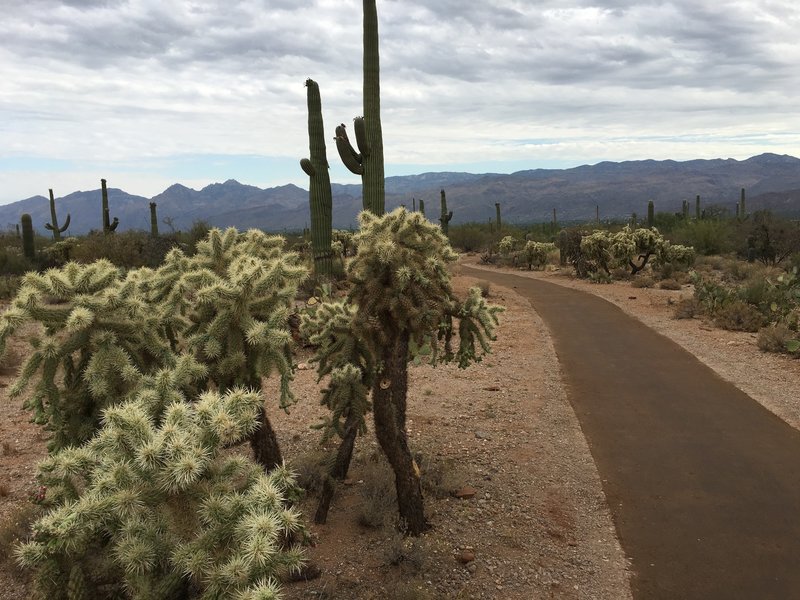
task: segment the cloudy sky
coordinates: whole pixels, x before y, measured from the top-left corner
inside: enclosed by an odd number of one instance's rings
[[[604,160],[720,158],[743,159],[765,151],[800,156],[800,9],[794,0],[572,0],[378,0],[381,42],[382,112],[387,175],[442,170],[509,172],[526,168],[575,166]],[[56,196],[98,187],[101,176],[129,192],[151,197],[176,181],[195,188],[231,178],[262,187],[291,183],[308,187],[297,161],[309,153],[304,81],[310,76],[320,84],[325,124],[332,140],[334,126],[361,114],[361,2],[351,0],[0,0],[0,204],[55,190]],[[332,142],[327,147],[334,182],[357,181],[342,167]]]

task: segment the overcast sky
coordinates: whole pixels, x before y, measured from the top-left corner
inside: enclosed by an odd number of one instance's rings
[[[608,160],[718,158],[745,158],[765,151],[800,156],[800,9],[795,0],[700,0],[650,1],[378,0],[381,61],[382,115],[387,175],[446,170],[507,172],[536,167],[566,167]],[[361,114],[361,2],[353,0],[0,0],[0,204],[55,190],[56,196],[98,187],[101,177],[131,193],[151,197],[176,181],[195,188],[231,178],[262,187],[291,183],[308,186],[297,160],[309,154],[304,80],[310,76],[320,84],[333,182],[357,182],[341,165],[332,141],[334,126]]]

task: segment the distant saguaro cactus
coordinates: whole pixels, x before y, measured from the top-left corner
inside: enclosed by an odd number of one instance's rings
[[[69,226],[71,217],[69,213],[63,226],[59,228],[58,223],[53,190],[49,188],[49,193],[51,218],[52,223],[46,223],[45,228],[52,231],[54,240],[59,242],[61,238],[61,233],[65,232]]]
[[[500,203],[495,203],[496,213],[496,226],[498,234],[502,231],[501,211],[500,207]]]
[[[447,207],[446,196],[443,188],[440,192],[441,209],[441,213],[440,217],[441,229],[445,236],[449,235],[448,234],[449,228],[449,223],[453,215],[453,211],[447,211]]]
[[[653,200],[648,200],[647,217],[647,224],[648,228],[654,227],[654,204]]]
[[[745,188],[741,188],[739,208],[739,218],[745,219],[747,215],[746,207]]]
[[[700,195],[696,195],[695,206],[695,216],[696,220],[700,220],[702,215],[701,214],[701,208]]]
[[[151,237],[159,237],[157,214],[157,205],[154,201],[149,203],[150,211],[151,233]]]
[[[32,261],[36,259],[35,246],[35,241],[31,215],[27,213],[21,214],[22,240],[23,252],[25,257]]]
[[[424,217],[425,215],[425,204],[423,199],[420,199],[419,204],[419,211]]]
[[[103,233],[106,235],[116,230],[119,223],[118,217],[114,217],[113,222],[110,219],[108,199],[107,183],[105,179],[101,179],[102,201],[102,213]]]
[[[311,220],[311,238],[315,273],[319,276],[330,276],[333,271],[333,264],[331,247],[332,237],[332,195],[325,144],[320,92],[318,84],[311,79],[307,79],[305,85],[307,89],[308,127],[310,150],[310,158],[301,160],[300,164],[303,170],[310,178],[309,193]]]
[[[363,117],[358,117],[353,121],[357,144],[360,152],[356,152],[348,140],[343,123],[336,128],[336,139],[337,149],[344,164],[351,172],[362,176],[362,196],[363,208],[378,216],[383,215],[385,211],[385,190],[383,145],[380,115],[380,80],[378,26],[376,0],[363,0]]]

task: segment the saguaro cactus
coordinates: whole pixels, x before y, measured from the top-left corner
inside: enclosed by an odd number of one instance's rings
[[[110,219],[107,185],[105,179],[101,179],[102,201],[102,213],[103,233],[106,235],[116,230],[119,223],[118,217],[114,217],[113,222]]]
[[[359,152],[355,151],[349,141],[343,123],[336,128],[336,137],[337,149],[345,165],[352,172],[362,176],[362,190],[363,208],[378,216],[383,215],[385,211],[385,187],[382,130],[380,116],[380,89],[378,27],[376,0],[363,0],[363,117],[359,117],[354,120],[354,128]]]
[[[150,210],[151,236],[158,237],[159,233],[158,229],[157,210],[157,205],[155,202],[149,202]]]
[[[647,224],[648,228],[654,227],[654,204],[653,200],[649,200],[647,210]]]
[[[695,216],[696,220],[700,220],[701,218],[701,208],[700,195],[696,195],[695,206]]]
[[[453,215],[453,211],[447,211],[447,205],[445,191],[442,189],[440,192],[441,212],[440,219],[442,233],[443,232],[447,237],[449,229],[449,223]]]
[[[46,223],[45,228],[52,231],[54,240],[59,242],[61,238],[61,233],[65,232],[69,226],[71,218],[71,215],[68,213],[66,220],[63,226],[59,228],[58,223],[53,190],[49,188],[49,193],[51,217],[52,223]]]
[[[21,214],[22,239],[23,253],[25,257],[32,261],[36,259],[35,246],[35,241],[31,215],[27,213]]]
[[[739,217],[742,219],[746,218],[747,213],[746,211],[746,207],[745,188],[741,188],[740,200],[739,207]]]
[[[311,238],[315,273],[319,276],[331,276],[333,269],[331,245],[332,237],[332,196],[324,136],[324,130],[321,106],[321,100],[318,83],[308,78],[305,83],[307,90],[309,143],[310,147],[310,158],[301,160],[300,164],[303,170],[310,177],[309,196],[311,219]]]
[[[500,207],[500,203],[495,203],[496,213],[496,225],[497,233],[500,234],[502,230],[501,212]]]
[[[419,204],[419,211],[424,217],[425,215],[425,204],[423,199],[420,199]]]

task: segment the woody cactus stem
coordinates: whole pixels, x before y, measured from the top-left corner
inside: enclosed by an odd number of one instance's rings
[[[58,223],[53,190],[49,188],[51,219],[52,223],[46,223],[45,228],[52,231],[54,240],[59,242],[61,238],[61,233],[65,232],[69,226],[71,218],[69,213],[63,226],[59,228]]]
[[[150,210],[151,236],[158,237],[159,233],[158,229],[157,212],[157,205],[155,202],[149,202]]]
[[[444,235],[448,235],[449,227],[449,223],[453,215],[453,211],[447,211],[447,205],[445,192],[443,189],[440,191],[441,203],[441,213],[440,217],[441,229]]]
[[[326,151],[319,85],[309,78],[305,83],[307,89],[308,123],[310,158],[301,160],[301,168],[310,177],[309,196],[311,219],[311,237],[314,262],[314,271],[317,276],[330,276],[333,271],[333,263],[331,246],[332,238],[332,196]]]
[[[381,217],[385,211],[385,189],[382,129],[380,117],[380,76],[377,9],[375,0],[363,0],[363,117],[359,117],[354,120],[354,128],[359,152],[355,151],[349,141],[343,123],[336,128],[336,138],[337,148],[344,164],[351,172],[362,176],[362,187],[363,209]]]
[[[103,233],[106,235],[116,230],[119,223],[118,217],[115,217],[111,223],[109,210],[107,184],[105,179],[101,179],[102,199],[102,213]]]
[[[648,228],[654,228],[654,204],[653,200],[648,201],[647,214],[647,224]]]
[[[36,258],[34,233],[30,214],[25,213],[21,215],[22,237],[23,255],[33,262]]]

